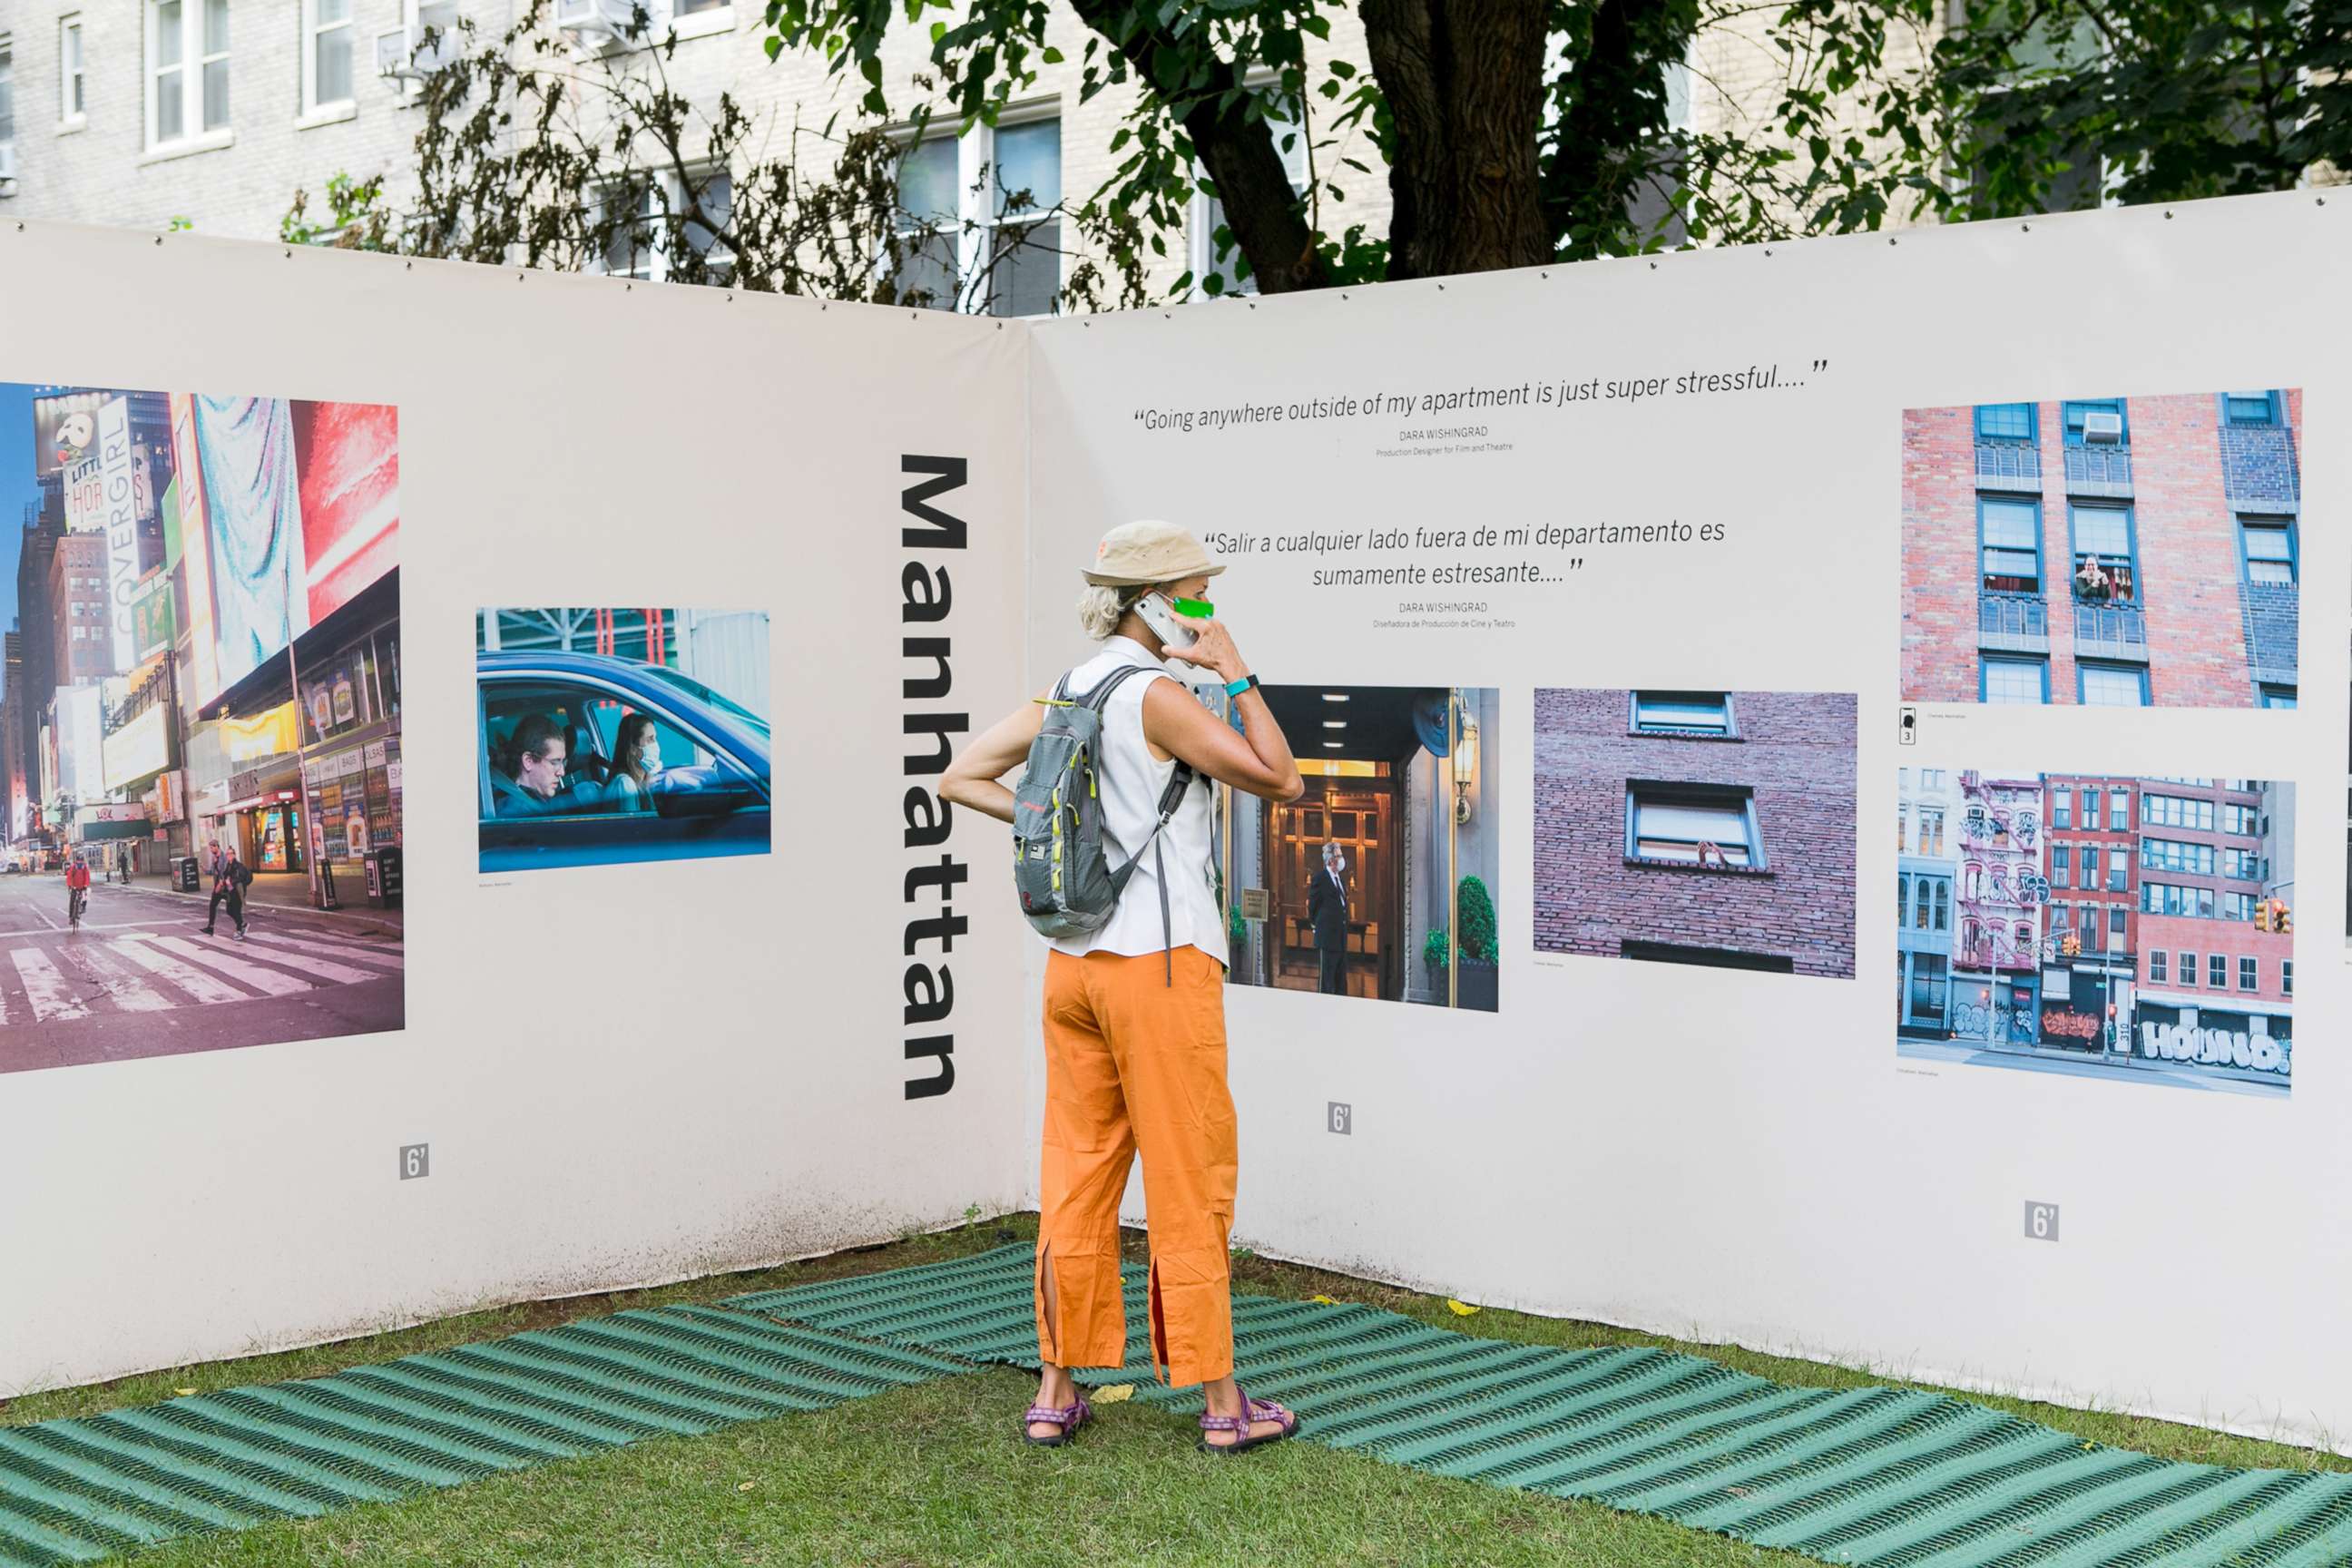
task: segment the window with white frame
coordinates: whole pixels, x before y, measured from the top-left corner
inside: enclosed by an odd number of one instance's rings
[[[85,37],[82,17],[78,14],[61,17],[59,27],[59,120],[61,126],[77,126],[86,121]]]
[[[349,107],[353,100],[353,59],[356,32],[352,13],[354,0],[301,0],[303,43],[303,113],[309,116]]]
[[[1638,781],[1629,784],[1625,853],[1627,859],[1675,861],[1702,866],[1762,868],[1764,859],[1751,792],[1738,787],[1663,784]]]
[[[229,0],[146,0],[146,124],[148,146],[159,150],[226,132],[230,127]]]
[[[15,138],[14,60],[12,37],[0,32],[0,151],[12,151]],[[0,179],[13,177],[13,161],[0,160]]]
[[[1192,272],[1198,282],[1214,274],[1220,279],[1222,294],[1255,294],[1260,288],[1228,226],[1223,199],[1203,189],[1195,193],[1189,226]],[[1309,177],[1309,132],[1296,102],[1285,102],[1271,92],[1272,79],[1249,83],[1249,90],[1256,97],[1295,195],[1305,192]],[[1206,177],[1206,170],[1197,170],[1196,178]]]
[[[1061,223],[1055,211],[1062,199],[1061,120],[1057,116],[1009,119],[994,127],[978,125],[961,137],[928,137],[907,147],[899,161],[899,249],[893,279],[900,299],[939,309],[961,309],[1001,316],[1040,316],[1055,310],[1061,284]]]
[[[608,275],[653,281],[667,281],[684,269],[682,263],[688,253],[699,258],[709,269],[709,282],[723,286],[732,280],[732,264],[720,237],[731,218],[731,174],[717,168],[692,172],[693,190],[675,173],[646,177],[610,189],[604,194],[605,211],[617,218],[626,213],[632,220],[614,222],[597,270]]]

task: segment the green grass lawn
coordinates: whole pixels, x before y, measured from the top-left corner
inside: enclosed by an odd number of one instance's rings
[[[1034,1386],[1028,1375],[997,1369],[695,1438],[667,1438],[315,1520],[179,1542],[143,1556],[142,1563],[760,1564],[1137,1563],[1566,1564],[1575,1568],[1709,1568],[1809,1560],[1747,1546],[1658,1520],[1436,1477],[1305,1443],[1232,1460],[1196,1454],[1191,1417],[1125,1404],[1097,1405],[1098,1422],[1069,1450],[1032,1450],[1018,1444],[1016,1419]],[[0,1425],[83,1414],[258,1381],[306,1376],[632,1306],[724,1296],[950,1258],[1034,1236],[1034,1216],[1015,1216],[798,1265],[644,1291],[508,1309],[296,1352],[189,1368],[0,1403]],[[1840,1387],[1902,1379],[1493,1310],[1459,1318],[1440,1300],[1242,1255],[1235,1258],[1235,1289],[1267,1295],[1324,1295],[1386,1309],[1471,1334],[1552,1345],[1648,1344],[1700,1354],[1782,1383]],[[2181,1459],[2243,1466],[2352,1469],[2352,1459],[2140,1418],[1961,1394],[2096,1442]]]

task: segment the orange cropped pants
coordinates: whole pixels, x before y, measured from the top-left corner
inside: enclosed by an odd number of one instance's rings
[[[1220,1379],[1233,1371],[1229,1247],[1237,1179],[1236,1118],[1228,1085],[1223,964],[1201,949],[1183,945],[1168,956],[1049,953],[1043,1007],[1046,1087],[1041,1167],[1042,1218],[1034,1290],[1040,1360],[1066,1367],[1124,1365],[1127,1335],[1120,1276],[1118,1211],[1132,1162],[1141,1152],[1150,1240],[1148,1311],[1155,1377],[1176,1387]],[[1043,1280],[1053,1270],[1057,1312],[1046,1312]]]

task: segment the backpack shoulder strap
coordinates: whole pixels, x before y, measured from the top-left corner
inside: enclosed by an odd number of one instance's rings
[[[1078,705],[1100,710],[1113,690],[1132,676],[1147,672],[1147,667],[1134,664],[1121,664],[1115,667],[1097,682],[1095,686],[1081,694],[1064,693]]]

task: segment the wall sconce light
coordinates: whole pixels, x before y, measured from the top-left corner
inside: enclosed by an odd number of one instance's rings
[[[1476,783],[1479,732],[1475,720],[1465,707],[1460,712],[1458,730],[1451,761],[1455,799],[1454,814],[1456,824],[1466,824],[1472,818],[1471,794]]]

